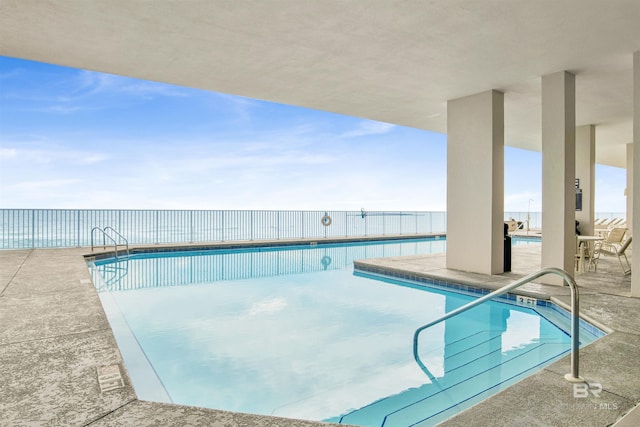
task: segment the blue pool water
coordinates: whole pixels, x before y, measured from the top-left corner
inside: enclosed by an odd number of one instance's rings
[[[111,323],[139,398],[236,411],[371,426],[433,425],[569,352],[568,316],[554,307],[538,306],[534,309],[503,302],[489,302],[421,333],[418,354],[429,371],[423,371],[412,357],[413,333],[418,327],[472,300],[473,296],[450,292],[440,288],[352,272],[353,259],[438,252],[443,251],[444,240],[417,241],[224,251],[137,255],[123,261],[105,260],[96,262],[92,269],[101,300]],[[583,345],[597,338],[597,331],[581,330]]]

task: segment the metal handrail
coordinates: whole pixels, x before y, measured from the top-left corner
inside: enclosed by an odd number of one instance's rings
[[[106,248],[106,238],[113,242],[115,254],[115,258],[118,258],[118,246],[126,246],[127,257],[129,254],[129,247],[127,239],[114,229],[112,227],[108,226],[103,229],[97,226],[92,228],[91,233],[91,251],[93,251],[96,245],[94,243],[94,233],[96,230],[100,231],[103,237],[103,249]],[[120,244],[111,236],[105,231],[109,229],[116,233],[117,235],[125,241],[125,244]]]
[[[122,240],[123,240],[126,246],[127,256],[129,255],[129,244],[127,239],[120,233],[117,230],[110,226],[107,226],[102,230],[106,233],[107,230],[111,230],[114,233]]]
[[[103,248],[106,248],[106,241],[105,237],[110,239],[113,243],[115,248],[116,258],[117,256],[117,242],[102,229],[101,228],[96,226],[92,228],[91,233],[91,249],[92,253],[94,249],[95,248],[94,239],[94,233],[96,230],[101,232],[103,236]]]
[[[419,334],[424,330],[441,322],[468,310],[493,298],[499,296],[547,274],[554,274],[562,277],[570,288],[571,294],[571,373],[565,374],[565,379],[571,382],[584,382],[584,379],[579,376],[579,294],[577,285],[574,279],[565,271],[561,269],[553,267],[549,267],[524,277],[465,305],[449,312],[437,319],[417,329],[414,334],[413,343],[413,348],[414,358],[422,370],[428,375],[429,371],[420,359],[418,352],[418,342]]]
[[[125,237],[121,234],[114,228],[108,225],[103,229],[105,233],[109,230],[113,231],[121,240],[124,240],[124,246],[126,246],[127,250],[127,256],[129,256],[129,242],[126,237]],[[117,255],[118,249],[117,244],[116,247],[116,258],[118,257],[118,253]],[[122,246],[122,244],[119,245]]]

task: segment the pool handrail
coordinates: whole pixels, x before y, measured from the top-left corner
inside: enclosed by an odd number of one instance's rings
[[[106,248],[106,237],[113,243],[115,254],[115,258],[118,259],[118,246],[125,246],[126,250],[127,258],[129,255],[129,244],[127,239],[120,233],[112,227],[108,226],[101,228],[96,226],[92,228],[91,233],[91,251],[93,251],[95,247],[94,242],[94,231],[99,230],[103,237],[103,249]],[[107,233],[107,230],[114,232],[118,237],[124,241],[124,244],[117,242],[112,236]]]
[[[554,274],[560,276],[569,287],[571,292],[571,372],[565,375],[565,379],[571,382],[584,382],[584,379],[579,376],[579,294],[577,285],[574,279],[565,271],[559,268],[553,267],[549,267],[524,277],[465,305],[447,313],[437,319],[422,326],[415,331],[413,339],[413,347],[414,359],[423,371],[428,375],[429,371],[420,358],[418,351],[418,340],[419,336],[422,331],[481,304],[496,297],[504,294],[536,279],[547,274]]]

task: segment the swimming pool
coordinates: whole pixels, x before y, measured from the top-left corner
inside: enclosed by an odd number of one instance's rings
[[[432,375],[425,375],[412,356],[413,332],[421,325],[472,300],[473,296],[388,278],[352,273],[352,259],[443,251],[443,239],[370,244],[248,249],[226,251],[136,255],[117,264],[111,260],[96,261],[93,276],[139,398],[244,412],[363,425],[431,425],[514,382],[531,371],[567,353],[570,337],[558,325],[568,328],[568,318],[554,307],[539,306],[533,309],[503,302],[490,302],[426,331],[420,342],[420,356]],[[582,333],[583,344],[598,337],[586,329]]]

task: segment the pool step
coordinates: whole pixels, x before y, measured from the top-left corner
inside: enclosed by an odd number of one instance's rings
[[[369,426],[407,426],[417,424],[431,425],[444,419],[460,409],[459,401],[466,407],[473,405],[489,390],[503,388],[520,379],[532,369],[568,351],[569,346],[568,342],[548,343],[534,343],[502,353],[499,332],[484,331],[480,333],[475,333],[446,346],[444,364],[446,374],[433,383],[426,384],[380,400],[343,416],[339,423]]]
[[[463,381],[448,387],[444,390],[427,398],[400,409],[388,415],[380,426],[407,426],[421,423],[428,425],[446,418],[446,416],[437,420],[433,419],[456,406],[456,402],[463,403],[488,390],[520,377],[523,370],[527,371],[557,356],[558,352],[558,345],[544,344],[531,349],[526,353],[520,354],[505,361],[483,372],[474,375]]]
[[[389,396],[348,414],[343,416],[339,422],[346,424],[370,425],[364,422],[369,419],[382,419],[389,413],[394,411],[399,408],[409,405],[425,397],[436,393],[443,389],[437,384],[426,384],[417,388],[413,388],[392,396]],[[478,356],[472,356],[468,350],[483,343],[491,342],[496,336],[500,336],[499,332],[481,331],[454,341],[446,345],[446,353],[452,355],[449,357],[458,357],[458,362],[467,362],[459,358],[462,355],[466,354],[469,361]],[[455,365],[449,375],[450,381],[455,381],[457,377],[466,375],[464,371],[455,373]],[[443,352],[441,347],[439,352]]]

